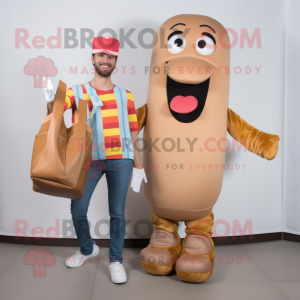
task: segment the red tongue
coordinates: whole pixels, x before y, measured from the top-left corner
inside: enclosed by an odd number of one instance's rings
[[[196,109],[198,103],[197,99],[193,96],[186,96],[188,97],[181,96],[177,96],[173,98],[170,103],[170,108],[174,111],[178,113],[188,113]]]

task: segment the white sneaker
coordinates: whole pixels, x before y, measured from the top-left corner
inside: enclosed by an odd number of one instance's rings
[[[90,258],[97,256],[100,252],[100,248],[95,244],[93,244],[93,252],[89,255],[85,255],[80,252],[81,251],[76,251],[76,253],[70,257],[67,258],[66,262],[66,266],[71,267],[78,267],[84,264],[85,261]]]
[[[125,283],[127,280],[127,278],[125,270],[123,266],[120,262],[112,262],[109,267],[111,275],[111,279],[113,283]]]

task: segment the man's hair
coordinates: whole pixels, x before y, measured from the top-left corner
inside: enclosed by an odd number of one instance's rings
[[[94,59],[95,54],[93,52],[92,55]],[[116,58],[117,61],[118,56],[115,56]]]

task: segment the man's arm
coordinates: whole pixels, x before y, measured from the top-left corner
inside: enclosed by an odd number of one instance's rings
[[[64,111],[65,111],[73,106],[75,107],[76,106],[74,94],[72,89],[71,87],[67,90],[66,97],[64,107]],[[53,101],[49,102],[47,102],[47,115],[51,114],[53,111],[55,100],[55,98]]]
[[[47,102],[47,115],[51,114],[53,112],[54,104],[55,100],[51,101],[53,102]]]
[[[138,169],[142,169],[142,166],[140,152],[140,147],[138,139],[138,132],[136,131],[132,132],[131,133],[131,137],[133,145],[134,153],[134,167]]]
[[[133,95],[127,90],[126,89],[127,95],[127,108],[128,112],[129,124],[131,136],[134,152],[134,164],[135,168],[139,169],[143,169],[142,168],[140,153],[140,147],[138,139],[139,126],[136,113],[134,99]]]

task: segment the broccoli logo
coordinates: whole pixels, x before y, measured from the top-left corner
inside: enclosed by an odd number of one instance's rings
[[[52,251],[39,246],[38,248],[28,250],[27,254],[24,256],[23,260],[25,264],[34,266],[33,267],[33,271],[34,277],[45,277],[46,275],[46,268],[48,264],[48,266],[52,266],[55,264],[56,260],[54,256],[52,255]]]
[[[53,61],[51,59],[47,59],[43,56],[39,56],[35,59],[30,59],[27,64],[24,68],[24,71],[26,75],[33,75],[34,81],[34,87],[37,88],[46,88],[47,86],[47,82],[48,76],[54,77],[57,73],[57,69],[54,65]]]

